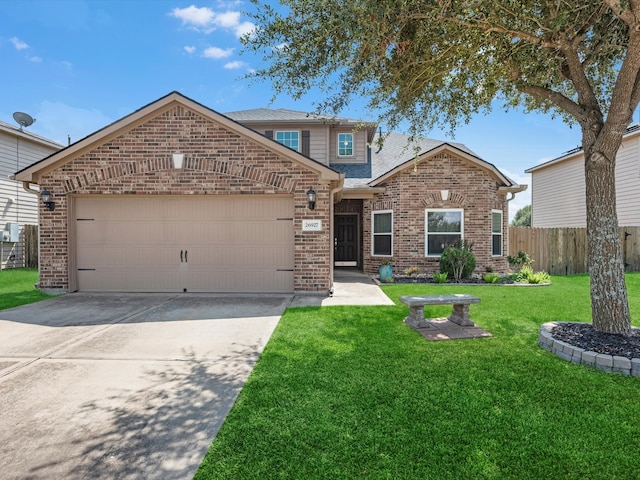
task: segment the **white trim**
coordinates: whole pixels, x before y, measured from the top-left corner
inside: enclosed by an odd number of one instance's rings
[[[428,237],[430,233],[435,234],[454,234],[460,236],[460,240],[464,240],[464,209],[460,208],[429,208],[425,210],[425,214],[424,219],[425,223],[424,228],[424,253],[425,257],[430,258],[440,258],[442,254],[429,254],[428,249],[429,244]],[[460,212],[460,232],[428,232],[428,215],[432,212]]]
[[[376,257],[382,257],[389,258],[393,256],[394,236],[393,214],[393,210],[376,210],[371,213],[372,217],[371,218],[371,256]],[[376,235],[375,230],[375,215],[378,214],[387,214],[387,213],[391,214],[391,229],[390,233],[391,237],[391,250],[390,255],[384,255],[374,253],[375,244],[374,239]],[[388,235],[390,234],[385,232],[378,235]]]
[[[298,130],[292,129],[290,130],[278,130],[274,131],[274,136],[273,140],[277,141],[276,142],[289,148],[293,148],[286,144],[282,142],[278,141],[277,137],[278,133],[295,133],[297,134],[297,138],[298,148],[293,150],[300,152],[301,152],[302,146],[302,137],[301,130]]]
[[[504,218],[504,214],[502,210],[492,209],[491,214],[492,212],[491,219],[491,242],[490,240],[491,248],[491,256],[495,258],[504,257],[504,224],[503,226]],[[494,254],[493,247],[493,239],[494,235],[500,235],[500,247],[501,253],[498,255]],[[500,230],[499,234],[493,231],[493,214],[495,213],[500,214]]]
[[[337,150],[336,154],[338,158],[350,158],[355,156],[355,135],[351,132],[337,132],[336,135],[336,144]],[[340,135],[351,135],[351,154],[349,155],[344,155],[340,154]]]

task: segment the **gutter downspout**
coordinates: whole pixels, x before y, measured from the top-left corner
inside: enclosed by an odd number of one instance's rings
[[[519,193],[524,191],[528,189],[528,185],[519,185],[518,188],[507,190],[509,191],[505,192],[510,194],[510,198],[506,198],[507,207],[507,211],[509,211],[508,205],[511,201],[515,199],[516,192],[517,193]],[[507,235],[507,253],[509,252],[510,248],[510,237],[511,236]],[[507,226],[508,228],[508,223]]]

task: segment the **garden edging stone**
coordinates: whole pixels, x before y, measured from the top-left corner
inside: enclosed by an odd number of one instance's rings
[[[588,351],[582,348],[574,346],[566,342],[556,339],[552,335],[553,328],[565,322],[549,322],[543,324],[540,329],[538,341],[540,346],[563,359],[573,363],[585,365],[605,372],[614,373],[631,376],[640,377],[640,358],[630,358],[619,356],[615,356]]]

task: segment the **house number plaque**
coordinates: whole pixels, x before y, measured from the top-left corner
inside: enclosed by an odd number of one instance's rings
[[[303,219],[302,222],[302,230],[305,231],[321,231],[322,229],[322,224],[321,220],[311,219]]]

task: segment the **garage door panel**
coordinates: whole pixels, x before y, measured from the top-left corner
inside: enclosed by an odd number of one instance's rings
[[[291,196],[265,196],[155,197],[89,197],[76,199],[76,247],[79,289],[86,291],[117,291],[157,292],[185,291],[220,292],[292,292],[294,258],[293,201]]]
[[[198,268],[194,269],[190,268],[188,273],[189,281],[194,285],[202,285],[209,284],[214,286],[215,291],[221,292],[286,293],[293,291],[293,271],[280,271],[269,268],[255,268],[227,267],[221,266],[214,270]],[[204,292],[209,291],[198,287],[194,287],[188,291],[195,292]]]
[[[175,269],[158,269],[157,267],[149,268],[140,267],[134,271],[128,270],[124,270],[119,267],[107,266],[92,270],[78,270],[78,281],[84,291],[123,292],[176,292],[178,288],[178,280],[175,274]],[[152,289],[146,285],[153,285]]]

